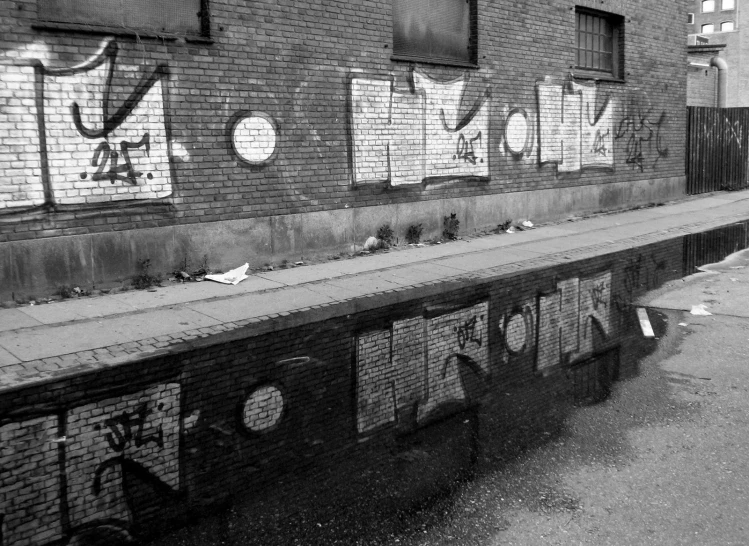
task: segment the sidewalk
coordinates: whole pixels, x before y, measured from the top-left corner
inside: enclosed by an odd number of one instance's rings
[[[0,310],[0,389],[11,389],[37,382],[168,353],[178,353],[193,348],[362,311],[442,291],[447,287],[482,282],[512,273],[593,257],[749,220],[749,191],[708,195],[662,206],[555,224],[512,234],[500,234],[430,246],[412,248],[308,266],[256,273],[234,287],[211,282],[170,284],[153,291],[136,291]]]

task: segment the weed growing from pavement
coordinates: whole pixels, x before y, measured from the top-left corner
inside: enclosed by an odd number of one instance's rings
[[[449,240],[456,240],[458,237],[460,221],[457,218],[456,213],[451,213],[450,216],[445,216],[443,222],[443,230],[442,235],[444,239]]]
[[[420,243],[423,228],[422,224],[415,224],[409,226],[406,233],[406,242],[409,244],[416,244]]]
[[[138,262],[140,273],[136,275],[132,278],[132,284],[134,288],[141,290],[150,288],[154,286],[161,286],[162,281],[162,277],[160,274],[154,275],[150,273],[150,265],[151,267],[150,259],[145,259]]]
[[[389,224],[384,224],[378,228],[376,234],[376,238],[384,242],[390,247],[393,243],[394,234]]]

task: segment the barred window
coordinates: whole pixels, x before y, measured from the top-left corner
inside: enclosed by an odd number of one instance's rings
[[[393,54],[395,59],[411,60],[441,64],[476,65],[476,0],[393,0]]]
[[[42,23],[69,25],[86,29],[150,35],[173,35],[209,37],[207,0],[38,0],[38,20]]]
[[[620,43],[623,21],[622,17],[611,14],[578,8],[576,12],[576,68],[588,71],[592,71],[616,78],[620,78],[621,53],[623,48]]]

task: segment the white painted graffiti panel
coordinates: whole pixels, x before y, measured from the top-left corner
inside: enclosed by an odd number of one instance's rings
[[[99,53],[81,65],[63,70],[43,69],[44,101],[43,124],[45,133],[49,182],[56,204],[84,204],[162,198],[172,194],[172,185],[163,93],[164,75],[157,69],[147,78],[135,85],[128,98],[121,104],[110,105],[111,79],[116,60],[117,50],[115,42],[107,42]]]
[[[110,518],[127,522],[130,518],[126,495],[127,484],[123,475],[125,461],[130,469],[140,474],[143,479],[157,480],[176,491],[179,486],[180,385],[176,382],[154,386],[135,394],[108,399],[78,407],[70,411],[67,416],[66,472],[67,476],[70,520],[74,526],[100,519]]]
[[[352,110],[352,130],[355,183],[360,184],[389,181],[393,186],[421,183],[430,179],[448,179],[466,177],[488,177],[489,100],[486,94],[478,98],[474,108],[461,116],[460,106],[468,82],[463,78],[445,84],[413,71],[413,89],[396,89],[394,81],[363,78],[353,78],[350,87]]]
[[[539,163],[555,163],[559,173],[576,172],[586,168],[613,168],[614,163],[613,146],[614,135],[612,102],[606,99],[600,107],[597,103],[598,91],[596,87],[580,85],[570,82],[555,85],[548,80],[536,84],[539,113]]]
[[[1,545],[34,546],[58,539],[62,536],[59,498],[61,485],[58,455],[58,418],[54,416],[46,416],[3,425],[0,429],[0,517],[2,521]]]
[[[388,149],[390,137],[390,109],[392,82],[388,80],[380,80],[357,78],[353,78],[350,85],[352,126],[354,154],[354,175],[357,183],[370,183],[387,180],[389,176],[389,166]]]
[[[36,108],[30,98],[34,96],[35,73],[33,66],[0,65],[0,102],[5,106],[0,109],[0,156],[0,165],[3,170],[3,176],[0,180],[0,210],[23,207],[31,207],[43,204],[45,198],[41,175],[41,161]]]
[[[426,177],[454,177],[469,176],[488,177],[488,145],[489,101],[484,101],[476,112],[470,113],[470,121],[462,127],[459,108],[467,83],[464,77],[448,83],[441,83],[417,72],[413,72],[414,88],[423,91],[426,96],[426,108],[425,161],[427,166]]]

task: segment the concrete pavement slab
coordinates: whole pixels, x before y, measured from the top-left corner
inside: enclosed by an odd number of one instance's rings
[[[237,285],[230,285],[209,281],[183,283],[157,288],[155,292],[145,291],[129,291],[116,294],[109,297],[140,309],[146,309],[191,302],[220,297],[228,297],[270,289],[282,287],[281,283],[252,275]]]
[[[319,293],[314,292],[303,286],[297,286],[275,291],[271,291],[241,296],[234,298],[188,304],[191,309],[216,319],[222,322],[235,322],[258,317],[291,311],[312,306],[332,303],[334,299]]]
[[[427,264],[418,264],[409,266],[390,269],[381,271],[380,274],[383,279],[389,282],[403,286],[411,286],[415,284],[437,281],[461,274],[462,271],[455,268],[431,262]]]
[[[21,363],[21,361],[12,354],[2,347],[0,347],[0,373],[4,373],[3,367]]]
[[[110,319],[109,324],[119,332],[128,337],[128,341],[134,341],[191,330],[218,325],[222,322],[188,307],[178,306],[180,307],[164,308]]]
[[[123,333],[116,330],[111,319],[104,321],[70,322],[57,325],[45,326],[0,334],[0,347],[4,348],[22,361],[36,360],[71,353],[105,347],[131,341],[130,337]]]
[[[290,286],[322,280],[340,275],[340,273],[330,268],[322,268],[321,265],[299,267],[255,273],[254,275],[282,285]]]
[[[402,285],[387,280],[378,274],[381,272],[369,272],[361,275],[331,279],[328,283],[354,293],[358,294],[359,297],[366,296],[389,290],[399,289]]]
[[[695,211],[703,210],[726,205],[726,200],[718,198],[714,196],[691,200],[688,200],[666,206],[656,207],[651,209],[663,215],[680,215]]]
[[[328,281],[320,281],[322,282],[309,283],[304,287],[314,292],[325,296],[334,301],[340,301],[361,296],[360,291],[356,291],[334,284]]]
[[[131,312],[137,311],[138,307],[123,302],[111,297],[96,297],[89,298],[65,300],[60,302],[40,305],[22,307],[17,310],[43,324],[52,324]]]
[[[23,308],[9,309],[4,309],[0,310],[0,332],[17,329],[38,326],[42,324],[42,322],[23,312]]]
[[[511,263],[537,258],[539,253],[526,250],[526,245],[523,248],[515,247],[502,248],[490,251],[439,259],[434,262],[439,265],[453,268],[462,272],[472,272],[492,268]]]

